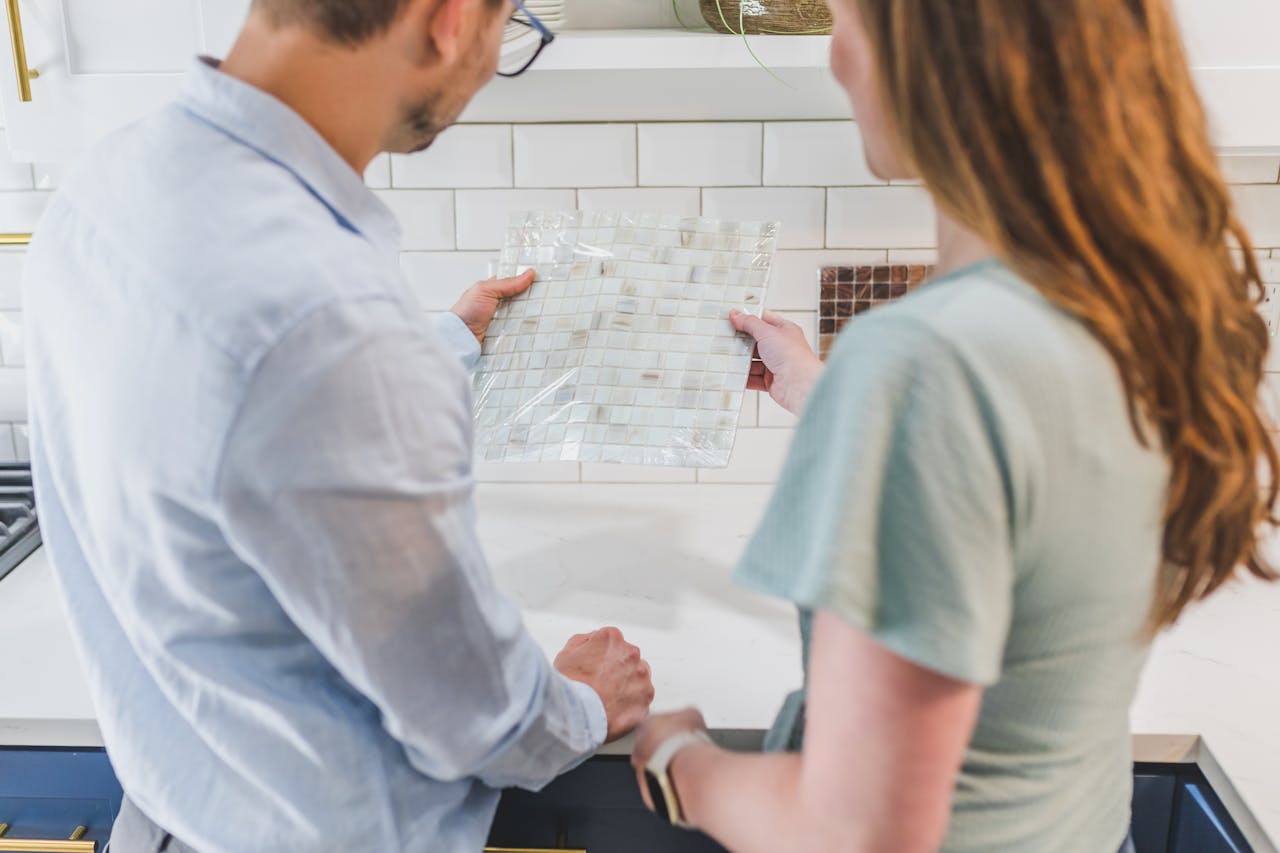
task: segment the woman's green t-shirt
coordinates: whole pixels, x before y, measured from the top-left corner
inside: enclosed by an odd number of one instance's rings
[[[1149,646],[1142,636],[1159,559],[1168,468],[1163,454],[1137,440],[1115,363],[1087,329],[998,262],[988,262],[959,272],[856,320],[844,331],[806,407],[773,500],[736,573],[741,584],[798,603],[805,633],[813,610],[830,611],[910,662],[985,688],[980,715],[956,786],[945,851],[1115,851],[1128,831],[1132,776],[1128,711]],[[803,692],[789,700],[770,738],[776,747],[798,748],[803,730]]]

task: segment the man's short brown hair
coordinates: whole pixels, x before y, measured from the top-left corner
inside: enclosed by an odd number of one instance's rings
[[[338,43],[352,45],[361,43],[387,30],[407,5],[410,0],[253,0],[255,8],[264,12],[276,25],[301,24],[311,27],[323,36]]]

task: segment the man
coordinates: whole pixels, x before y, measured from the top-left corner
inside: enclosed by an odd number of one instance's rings
[[[531,278],[477,284],[435,328],[424,320],[398,271],[398,226],[358,176],[378,152],[425,149],[494,73],[512,0],[256,0],[249,21],[224,64],[196,63],[179,103],[98,145],[54,198],[29,254],[27,281],[34,470],[45,536],[78,639],[107,747],[128,796],[112,845],[113,851],[477,851],[483,846],[501,786],[539,787],[642,719],[654,694],[647,666],[614,628],[572,638],[552,666],[525,631],[516,608],[493,586],[474,529],[468,373],[498,300],[527,288]]]

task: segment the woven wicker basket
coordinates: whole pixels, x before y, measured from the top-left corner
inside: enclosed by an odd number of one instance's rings
[[[830,33],[832,21],[826,0],[700,0],[700,8],[705,21],[717,32],[736,34],[814,34]]]

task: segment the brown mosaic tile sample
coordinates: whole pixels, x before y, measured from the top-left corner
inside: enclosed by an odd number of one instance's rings
[[[833,347],[837,336],[853,318],[881,304],[897,299],[920,286],[933,273],[933,267],[922,265],[878,265],[874,266],[829,266],[821,268],[819,274],[819,314],[818,349],[820,357],[825,359]]]

